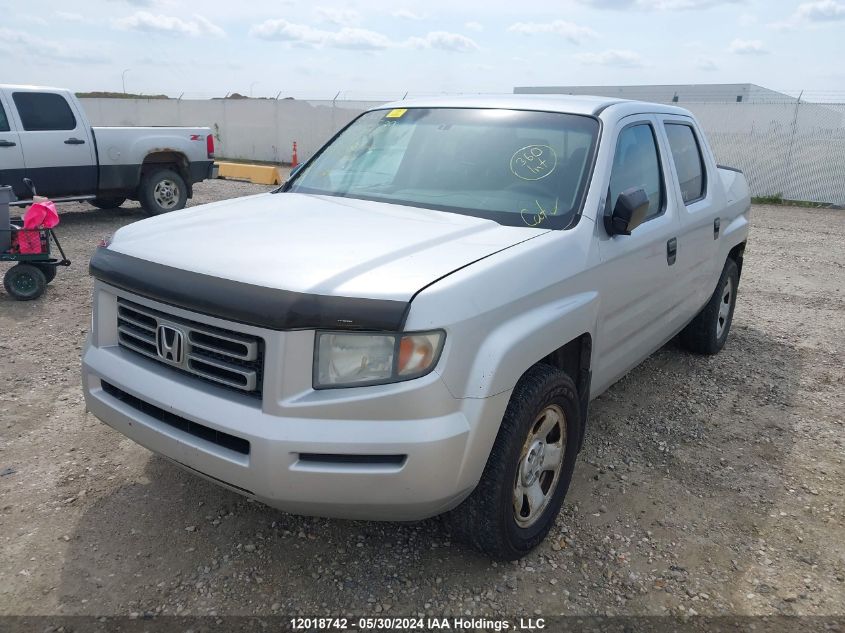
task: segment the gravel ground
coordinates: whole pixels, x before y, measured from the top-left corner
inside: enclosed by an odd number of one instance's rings
[[[519,563],[497,564],[450,540],[438,519],[406,525],[294,517],[255,503],[177,469],[86,414],[79,384],[79,356],[90,320],[90,290],[86,264],[99,238],[144,216],[136,204],[117,211],[98,211],[81,204],[65,206],[59,233],[74,265],[61,271],[41,301],[19,304],[0,294],[0,614],[416,614],[529,615],[542,614],[677,615],[844,614],[845,610],[845,471],[843,441],[845,322],[845,251],[838,240],[845,234],[845,211],[756,206],[733,329],[725,350],[714,358],[695,357],[670,343],[592,404],[588,434],[563,511],[547,541]],[[270,188],[215,180],[198,185],[193,204],[259,192]]]

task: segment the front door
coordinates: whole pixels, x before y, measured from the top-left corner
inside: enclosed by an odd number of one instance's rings
[[[607,190],[608,205],[613,205],[621,192],[634,186],[645,190],[650,202],[645,221],[628,235],[607,236],[601,221],[597,222],[602,273],[599,287],[603,288],[596,340],[597,351],[593,377],[595,393],[601,392],[665,342],[673,334],[667,322],[675,308],[672,290],[675,275],[673,245],[677,243],[679,225],[676,210],[667,195],[667,185],[671,177],[662,153],[654,117],[638,115],[624,120],[616,138],[614,159]]]
[[[16,196],[20,198],[29,198],[28,193],[22,181],[25,174],[25,164],[20,139],[9,113],[9,107],[4,101],[2,93],[0,93],[0,185],[11,185]],[[1,231],[9,227],[0,227]]]
[[[85,119],[62,94],[44,91],[16,90],[11,94],[20,122],[19,132],[26,164],[26,174],[35,184],[39,195],[55,197],[91,194],[96,193],[97,175],[95,155],[90,132],[85,126]]]

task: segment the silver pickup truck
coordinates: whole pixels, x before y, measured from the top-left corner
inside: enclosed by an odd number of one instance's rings
[[[110,426],[183,467],[228,488],[290,512],[362,519],[411,520],[447,513],[456,533],[491,556],[510,560],[526,554],[545,537],[562,505],[586,431],[588,403],[676,334],[689,350],[713,355],[724,346],[731,325],[748,231],[749,191],[742,173],[718,166],[699,126],[689,111],[674,107],[599,97],[513,97],[399,102],[367,112],[348,125],[276,191],[141,221],[123,228],[90,261],[95,282],[93,328],[83,356],[83,384],[88,409]]]
[[[85,200],[100,208],[117,208],[127,199],[138,199],[147,212],[157,214],[183,208],[193,193],[192,185],[212,176],[214,152],[214,138],[209,127],[91,127],[79,100],[69,90],[31,86],[0,85],[0,184],[12,186],[21,205],[31,196],[21,180],[27,176],[37,185],[39,193],[56,201]]]

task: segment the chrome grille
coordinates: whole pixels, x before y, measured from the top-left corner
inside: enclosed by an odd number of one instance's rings
[[[118,297],[118,341],[120,346],[173,368],[212,382],[255,395],[261,395],[264,355],[263,340],[255,336],[244,334],[177,317]]]

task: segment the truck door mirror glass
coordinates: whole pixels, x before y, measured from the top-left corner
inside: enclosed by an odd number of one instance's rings
[[[610,236],[619,235],[630,235],[633,230],[643,223],[649,208],[649,198],[642,187],[632,187],[620,193],[613,208],[612,212],[605,214],[604,219],[605,228]]]
[[[288,180],[292,179],[301,169],[303,167],[304,163],[300,163],[291,169],[289,173]]]

